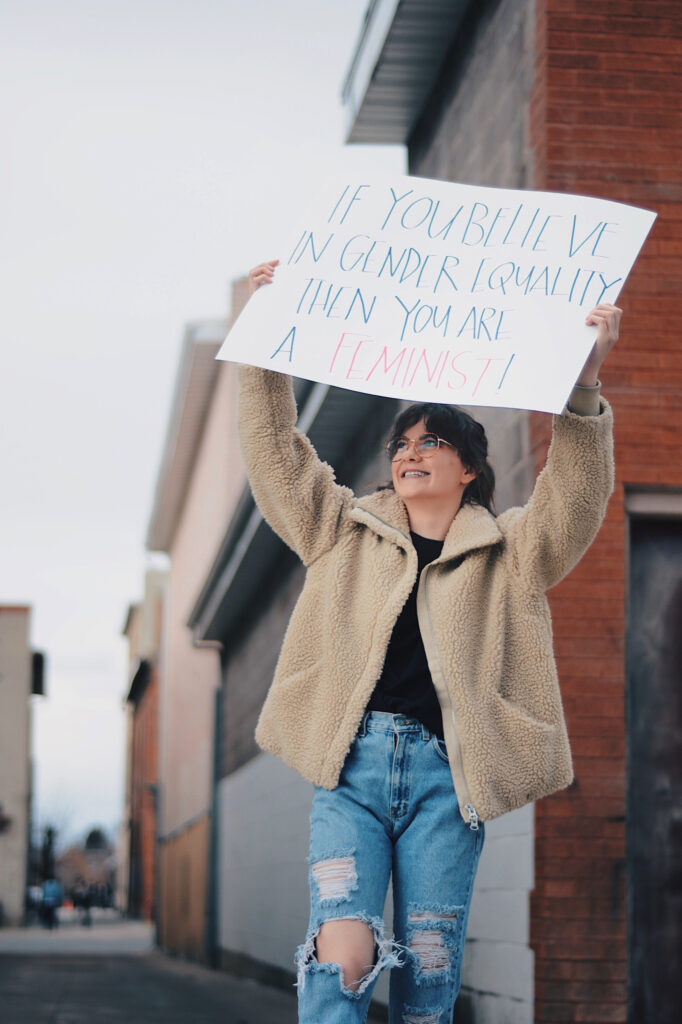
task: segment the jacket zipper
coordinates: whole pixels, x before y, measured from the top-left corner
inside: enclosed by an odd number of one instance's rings
[[[473,831],[479,831],[479,816],[471,801],[468,787],[464,774],[461,747],[454,711],[448,690],[445,682],[437,644],[433,631],[426,592],[427,577],[431,565],[427,565],[421,573],[417,596],[417,613],[432,678],[441,707],[444,712],[443,725],[452,773],[458,798],[468,813],[469,828]],[[424,625],[426,629],[422,628],[422,617],[419,613],[422,608],[424,613]]]
[[[444,730],[451,743],[446,741],[455,788],[459,800],[466,800],[464,807],[468,814],[468,821],[471,831],[479,831],[479,816],[471,801],[467,784],[464,775],[460,743],[453,708],[444,678],[438,648],[433,633],[426,595],[426,580],[431,564],[425,567],[420,576],[417,597],[417,615],[432,678],[441,709],[448,712],[451,726],[446,729],[446,718],[443,719]],[[366,513],[410,543],[410,537],[374,513]],[[422,627],[419,610],[423,603],[426,622],[428,629],[428,639]],[[432,643],[436,658],[430,658],[427,642]]]
[[[470,829],[473,831],[478,831],[479,827],[479,823],[478,814],[473,806],[470,802],[465,805],[465,809],[469,812],[469,817]]]

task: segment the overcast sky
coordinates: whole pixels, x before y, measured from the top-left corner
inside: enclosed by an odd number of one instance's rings
[[[64,839],[79,835],[91,824],[117,825],[122,805],[124,740],[122,699],[127,689],[126,645],[120,634],[128,603],[140,598],[146,565],[145,537],[184,325],[189,320],[226,316],[230,281],[261,259],[271,258],[315,179],[341,168],[404,169],[404,153],[399,147],[343,147],[346,113],[340,105],[340,91],[368,0],[50,0],[0,0],[0,113],[4,154],[0,163],[0,495],[0,604],[29,603],[33,607],[31,643],[48,654],[47,699],[34,699],[35,798],[38,820],[57,822]]]

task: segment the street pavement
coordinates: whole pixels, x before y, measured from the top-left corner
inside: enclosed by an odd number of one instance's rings
[[[63,919],[60,927],[51,933],[35,925],[26,929],[0,929],[0,1022],[9,1024],[193,1024],[296,1024],[296,993],[271,988],[164,955],[153,949],[153,933],[147,924],[126,921],[100,913],[94,917],[92,927],[84,927],[76,920]]]

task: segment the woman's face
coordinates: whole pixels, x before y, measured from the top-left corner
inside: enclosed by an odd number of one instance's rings
[[[456,501],[458,505],[464,490],[469,482],[475,478],[475,474],[464,466],[456,450],[448,445],[442,444],[429,455],[420,454],[413,443],[401,459],[400,455],[391,465],[393,483],[396,493],[407,503],[414,500],[431,499],[441,502],[446,501]],[[408,440],[416,440],[432,432],[428,430],[424,421],[420,421],[401,435]]]

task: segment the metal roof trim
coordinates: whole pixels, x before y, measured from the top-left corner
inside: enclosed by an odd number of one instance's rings
[[[436,82],[448,53],[472,0],[371,0],[342,89],[342,98],[348,112],[346,143],[406,144]]]
[[[342,89],[342,99],[348,110],[347,142],[353,141],[351,137],[354,123],[363,105],[380,57],[385,47],[386,41],[401,0],[371,0],[369,5]]]

